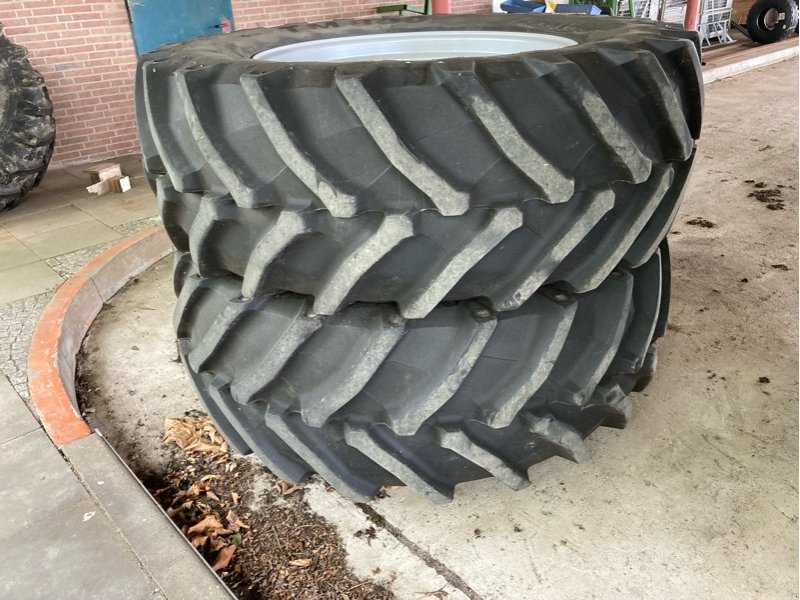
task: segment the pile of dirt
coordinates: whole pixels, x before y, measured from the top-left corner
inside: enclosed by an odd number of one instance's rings
[[[754,191],[748,193],[748,197],[754,198],[758,201],[765,204],[767,209],[772,210],[784,210],[785,206],[785,202],[783,198],[783,189],[787,188],[794,189],[793,186],[786,186],[779,184],[769,189],[767,182],[761,181],[757,182],[754,180],[745,180],[745,183],[753,185]]]
[[[331,526],[311,512],[303,498],[305,488],[282,482],[252,460],[231,455],[226,444],[208,417],[195,413],[176,419],[166,419],[164,444],[179,446],[165,472],[144,482],[153,495],[191,542],[219,574],[237,597],[242,600],[270,599],[279,600],[312,599],[381,600],[395,597],[388,590],[371,582],[358,580],[348,569],[338,536]]]

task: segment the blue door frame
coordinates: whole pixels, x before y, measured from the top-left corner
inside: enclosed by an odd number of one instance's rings
[[[229,30],[233,30],[233,18],[231,0],[126,0],[136,52],[140,54],[151,51],[163,44],[177,42],[194,37],[223,33],[225,20],[229,26]]]

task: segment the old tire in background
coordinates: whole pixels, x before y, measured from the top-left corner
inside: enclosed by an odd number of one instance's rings
[[[694,139],[700,134],[702,90],[695,34],[653,23],[553,15],[473,15],[334,22],[252,30],[169,46],[141,58],[137,84],[137,116],[146,169],[160,197],[164,222],[178,250],[190,253],[201,277],[239,277],[245,299],[286,290],[313,297],[315,313],[330,315],[353,302],[392,302],[405,318],[424,318],[441,302],[482,298],[494,311],[516,311],[542,286],[556,284],[579,294],[596,288],[617,265],[635,269],[649,259],[673,219],[691,166]],[[404,35],[499,31],[564,39],[569,45],[502,56],[401,61],[305,62],[292,56],[253,61],[250,57],[265,50],[282,51],[289,45],[377,34]]]
[[[26,58],[25,49],[10,42],[4,34],[0,24],[0,211],[11,209],[19,203],[23,196],[40,182],[47,168],[53,151],[55,136],[55,125],[52,115],[52,105],[41,75],[34,69]]]
[[[756,0],[748,12],[746,23],[748,33],[753,41],[762,44],[767,44],[777,42],[787,38],[795,31],[798,25],[798,5],[796,0]]]
[[[588,454],[582,439],[600,425],[624,427],[630,410],[629,392],[648,383],[655,367],[655,350],[651,343],[664,332],[669,296],[663,282],[669,271],[668,253],[657,251],[643,266],[629,271],[617,269],[593,291],[575,295],[555,288],[540,290],[518,309],[497,314],[475,300],[441,304],[424,319],[406,320],[390,305],[355,303],[332,316],[310,315],[311,298],[287,293],[247,300],[240,297],[241,280],[233,276],[201,278],[185,255],[176,262],[176,287],[180,293],[175,319],[180,353],[206,408],[230,443],[242,453],[255,452],[272,471],[287,481],[300,482],[314,471],[352,500],[368,500],[384,485],[406,484],[433,501],[447,501],[457,483],[493,476],[516,490],[528,484],[527,468],[554,455],[581,462]]]

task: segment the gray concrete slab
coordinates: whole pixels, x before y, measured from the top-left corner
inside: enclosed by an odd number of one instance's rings
[[[42,231],[19,238],[28,248],[42,258],[49,258],[110,241],[122,238],[115,230],[90,216],[90,220],[65,226],[56,230]]]
[[[200,556],[177,529],[135,477],[100,435],[96,433],[64,446],[62,450],[83,483],[113,521],[133,551],[166,596],[172,600],[231,600],[232,596]]]
[[[36,419],[5,377],[0,374],[0,444],[4,443],[37,430],[40,426]]]
[[[62,282],[62,278],[52,269],[42,261],[38,261],[0,271],[0,304],[5,304],[47,291],[56,287]]]
[[[166,598],[133,555],[108,519],[92,500],[87,499],[65,510],[41,519],[35,525],[4,540],[0,548],[0,597],[9,599],[76,600],[153,600]]]
[[[36,236],[69,226],[85,223],[94,220],[91,215],[73,206],[65,206],[28,215],[10,212],[2,222],[5,229],[19,239]]]
[[[0,226],[0,270],[6,269],[30,263],[39,260],[39,257],[6,230]]]
[[[63,511],[87,498],[87,493],[42,429],[38,429],[0,445],[0,481],[4,482],[0,488],[0,504],[3,508],[4,527],[0,528],[0,540],[5,540],[46,517]]]
[[[93,196],[88,198],[74,201],[73,205],[88,213],[98,220],[111,227],[125,223],[157,215],[159,211],[156,198],[145,181],[140,181],[136,187],[127,192],[119,194],[110,194],[100,197]]]

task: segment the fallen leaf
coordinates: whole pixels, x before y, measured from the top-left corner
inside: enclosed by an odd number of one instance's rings
[[[299,567],[306,568],[311,565],[312,559],[306,558],[302,558],[304,559],[296,559],[289,562],[290,565]]]
[[[301,486],[294,485],[284,481],[280,480],[275,484],[281,496],[289,495],[303,488],[299,487]]]
[[[240,496],[239,494],[235,492],[231,492],[230,496],[234,505],[238,505],[239,504]]]
[[[236,550],[237,546],[233,545],[227,545],[219,551],[219,552],[212,566],[213,571],[218,571],[226,568],[230,562]]]
[[[216,551],[221,549],[229,545],[228,541],[220,537],[214,537],[210,538],[209,545],[209,549],[212,551]]]
[[[228,446],[224,439],[215,428],[209,417],[185,417],[177,419],[165,419],[165,434],[163,439],[165,443],[173,442],[188,453],[202,453],[220,457],[228,457]]]
[[[203,534],[225,529],[222,524],[215,515],[208,515],[199,522],[189,528],[187,532],[190,535],[197,533]]]
[[[226,517],[226,520],[228,524],[228,528],[233,531],[237,531],[241,528],[245,529],[249,529],[249,526],[244,523],[240,519],[233,511],[229,511]]]
[[[194,547],[198,548],[204,545],[208,539],[208,535],[201,535],[191,538],[191,542]]]

